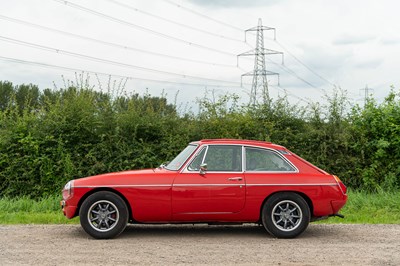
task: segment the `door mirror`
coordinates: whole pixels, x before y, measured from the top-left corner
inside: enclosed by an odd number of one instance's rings
[[[200,174],[203,175],[206,173],[207,169],[207,165],[208,164],[204,163],[200,165]]]

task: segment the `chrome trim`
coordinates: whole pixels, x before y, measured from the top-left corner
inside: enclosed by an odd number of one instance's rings
[[[216,171],[207,171],[207,173],[229,173],[227,174],[236,173],[268,173],[266,174],[275,173],[298,173],[300,172],[296,166],[282,154],[277,150],[267,147],[262,147],[253,145],[237,144],[224,144],[215,143],[211,144],[203,144],[198,148],[198,152],[188,160],[185,165],[181,168],[180,173],[195,173],[198,171],[191,171],[187,168],[197,155],[205,148],[207,149],[204,155],[201,163],[203,163],[207,155],[209,146],[221,145],[232,146],[242,146],[242,171],[220,171],[222,172]],[[268,150],[276,154],[285,161],[292,167],[293,167],[294,171],[246,171],[246,148],[253,148],[263,150]],[[289,151],[288,153],[290,156],[291,154]]]
[[[174,213],[175,215],[188,214],[192,215],[197,214],[231,214],[235,212],[183,212],[181,213]]]
[[[244,173],[244,167],[243,163],[244,159],[243,146],[242,144],[226,144],[215,143],[211,144],[203,144],[199,150],[201,152],[204,146],[207,149],[205,153],[201,163],[204,163],[204,160],[207,156],[209,146],[241,146],[242,148],[241,154],[242,156],[241,160],[242,162],[242,171],[213,171],[207,170],[206,174],[209,173],[226,173],[230,174],[235,173]],[[193,156],[190,161],[186,163],[186,164],[182,169],[180,173],[185,173],[183,174],[192,173],[192,174],[197,172],[199,171],[192,171],[188,170],[188,167],[193,160],[196,156]],[[198,154],[197,152],[196,155]]]
[[[235,174],[244,174],[244,172],[232,171],[233,172],[221,171],[207,171],[205,175],[207,175],[209,173],[215,173],[226,174],[230,174],[234,175]],[[190,173],[194,174],[192,173],[198,173],[196,172],[190,172]]]
[[[191,145],[196,147],[195,148],[191,154],[186,158],[184,163],[182,163],[182,164],[179,168],[175,170],[169,169],[167,167],[163,168],[170,171],[177,171],[179,172],[183,170],[181,169],[185,169],[187,165],[187,163],[189,160],[189,159],[193,158],[193,156],[196,152],[198,150],[199,146],[200,145],[196,144],[189,143],[185,148],[185,149],[189,146]],[[175,156],[173,160],[177,157],[180,153],[179,154]],[[181,153],[183,151],[182,149]]]
[[[337,184],[333,183],[317,183],[301,184],[297,183],[289,184],[281,184],[283,183],[278,184],[274,184],[268,183],[270,184],[246,184],[246,186],[337,186]]]
[[[150,185],[97,185],[79,186],[75,186],[75,188],[93,188],[110,187],[116,188],[123,187],[172,187],[172,184],[158,184],[152,185],[148,184]]]
[[[201,164],[203,164],[205,159],[207,156],[209,148],[209,145],[204,146],[206,147],[205,153],[202,159]]]
[[[300,172],[296,171],[261,171],[247,170],[249,171],[245,171],[244,174],[255,174],[253,173],[260,174],[296,174]]]
[[[229,181],[242,181],[243,179],[243,177],[231,177],[227,178]]]
[[[246,147],[258,149],[263,150],[268,150],[276,154],[285,161],[291,166],[293,167],[294,171],[247,171],[246,166],[246,164],[244,164],[244,168],[242,169],[246,169],[244,172],[251,173],[299,173],[299,171],[297,167],[289,160],[285,157],[277,150],[271,148],[265,147],[260,148],[260,147],[257,146],[248,145],[244,146],[243,146],[246,150]],[[246,159],[246,157],[243,158]],[[245,151],[244,152],[245,154]]]
[[[195,171],[197,170],[188,170],[189,166],[201,152],[205,149],[206,149],[205,153],[200,164],[203,164],[204,159],[207,153],[208,147],[209,146],[202,146],[198,148],[197,152],[194,152],[193,156],[192,156],[188,162],[182,169],[180,172],[181,173],[195,173],[200,171],[201,170]]]
[[[207,187],[212,186],[242,186],[246,184],[242,183],[237,183],[233,184],[232,183],[228,184],[174,184],[173,187],[202,187],[209,186]]]
[[[116,188],[121,187],[131,188],[138,187],[194,187],[215,186],[244,186],[242,185],[249,186],[339,186],[335,183],[312,183],[306,184],[294,183],[290,184],[290,183],[285,184],[281,183],[273,184],[272,183],[266,184],[265,183],[255,184],[237,183],[233,184],[232,183],[228,184],[222,184],[224,183],[220,184],[171,184],[167,185],[165,184],[143,185],[112,185],[80,186],[75,186],[75,188],[91,188],[112,187]]]

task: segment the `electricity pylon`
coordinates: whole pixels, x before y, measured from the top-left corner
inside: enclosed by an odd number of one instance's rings
[[[363,89],[359,89],[363,91],[364,91],[364,107],[365,107],[367,102],[370,97],[370,96],[369,92],[373,92],[374,90],[368,87],[368,85],[365,85],[367,86]]]
[[[250,104],[256,104],[260,92],[260,88],[265,102],[270,102],[268,87],[267,75],[278,75],[279,80],[279,73],[273,72],[266,70],[265,55],[278,54],[282,54],[282,61],[283,59],[283,53],[278,51],[273,50],[264,48],[264,37],[263,30],[274,30],[274,39],[276,38],[275,33],[275,28],[268,27],[262,26],[262,22],[261,17],[258,21],[258,26],[249,29],[245,31],[245,40],[246,38],[247,32],[256,31],[256,48],[247,52],[237,55],[239,56],[255,56],[254,65],[253,71],[243,74],[242,77],[247,76],[253,76],[253,80],[252,85],[250,96]]]

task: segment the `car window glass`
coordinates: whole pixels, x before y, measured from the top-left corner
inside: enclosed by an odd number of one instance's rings
[[[166,169],[171,170],[178,170],[182,165],[189,157],[194,151],[197,147],[196,145],[189,145],[176,157],[169,163],[167,164]]]
[[[252,148],[246,147],[246,171],[281,171],[285,172],[290,171],[296,171],[290,164],[274,151],[263,149]]]
[[[188,170],[191,171],[198,171],[200,170],[200,166],[202,162],[206,149],[207,148],[203,148],[193,160],[188,167]]]
[[[242,146],[232,145],[209,145],[204,162],[207,164],[207,171],[242,171]]]

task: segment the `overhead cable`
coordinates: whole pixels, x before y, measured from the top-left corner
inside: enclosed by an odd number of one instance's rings
[[[236,56],[235,54],[220,50],[210,47],[199,44],[182,39],[163,33],[132,23],[112,16],[102,13],[68,1],[58,0],[52,0],[54,1],[71,7],[103,18],[118,23],[132,27],[136,29],[150,33],[157,36],[175,41],[183,43],[190,46],[199,48],[231,56]]]
[[[162,83],[176,84],[180,85],[199,86],[223,87],[240,87],[240,85],[231,85],[209,84],[193,83],[179,82],[164,80],[150,79],[131,76],[127,76],[123,75],[106,73],[102,72],[83,69],[73,68],[39,62],[23,60],[15,58],[6,57],[0,56],[0,60],[21,64],[30,65],[49,68],[64,70],[74,72],[82,72],[110,76],[122,78],[126,78],[134,80],[146,81]]]
[[[43,30],[49,31],[68,36],[88,41],[99,43],[105,45],[122,49],[134,51],[153,55],[177,60],[194,62],[195,63],[204,64],[222,67],[229,67],[236,68],[236,66],[227,64],[223,64],[214,62],[210,62],[199,60],[181,57],[170,55],[154,52],[136,48],[129,46],[115,43],[93,38],[60,30],[40,25],[25,21],[13,18],[6,16],[0,14],[0,19],[1,19],[24,25],[31,27],[37,28]]]
[[[111,60],[104,59],[77,53],[55,48],[41,45],[10,38],[4,36],[0,36],[0,40],[7,42],[34,48],[52,52],[80,58],[93,61],[98,62],[115,65],[123,67],[136,69],[148,72],[152,72],[185,78],[204,80],[216,82],[221,82],[226,83],[237,84],[237,82],[227,81],[194,76],[182,74],[166,71],[156,69],[148,68],[130,64],[123,63]]]
[[[208,19],[216,23],[220,24],[238,31],[243,32],[244,30],[240,28],[224,22],[213,18],[204,14],[198,12],[183,6],[178,4],[173,1],[169,0],[163,0],[166,2],[177,7],[201,17]]]
[[[246,42],[245,41],[227,36],[208,31],[195,27],[182,23],[163,17],[154,14],[146,11],[144,11],[130,5],[114,0],[105,0],[126,8],[145,15],[177,25],[181,27],[188,28],[188,29],[196,31],[213,36],[224,39],[238,42],[242,43]]]
[[[281,43],[275,40],[278,45],[280,46],[290,55],[299,63],[307,69],[312,73],[322,80],[333,86],[335,86],[335,84],[334,84],[316,72],[314,70],[304,63],[299,59],[292,53]]]

